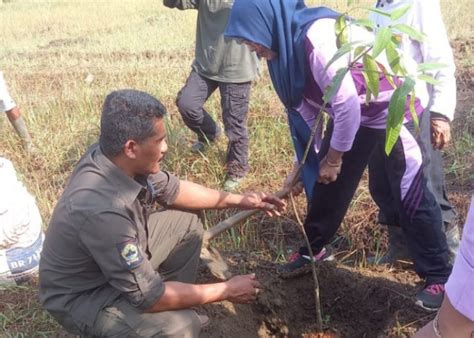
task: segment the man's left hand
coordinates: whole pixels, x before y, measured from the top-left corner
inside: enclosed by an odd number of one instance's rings
[[[450,125],[448,119],[439,118],[435,118],[431,117],[431,138],[432,144],[434,149],[440,150],[444,148],[444,146],[448,144],[451,139]]]
[[[243,199],[241,203],[241,207],[248,209],[260,209],[266,212],[270,217],[276,216],[280,216],[280,213],[284,211],[286,207],[286,202],[274,195],[261,192],[259,193],[247,193],[243,195]]]

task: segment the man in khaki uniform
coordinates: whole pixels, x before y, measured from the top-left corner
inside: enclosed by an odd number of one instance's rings
[[[204,229],[195,211],[212,208],[226,208],[261,209],[272,215],[282,210],[285,204],[272,195],[254,193],[239,195],[216,191],[178,178],[160,168],[160,162],[167,151],[166,132],[163,116],[166,111],[159,101],[148,94],[133,90],[120,90],[108,95],[103,106],[100,141],[89,148],[77,165],[54,211],[47,231],[40,262],[40,299],[44,307],[70,332],[87,336],[146,337],[176,336],[183,337],[196,337],[208,317],[198,315],[189,307],[224,300],[239,303],[248,303],[255,300],[258,284],[254,275],[237,276],[225,282],[203,285],[194,285]],[[164,208],[156,210],[156,202]]]
[[[256,54],[243,45],[232,39],[226,39],[223,35],[234,0],[162,0],[166,6],[183,10],[188,9],[198,9],[195,54],[195,58],[192,65],[192,70],[184,86],[178,94],[176,102],[180,113],[186,125],[197,134],[197,140],[192,147],[194,152],[202,151],[219,136],[220,130],[215,121],[203,106],[213,92],[218,88],[221,95],[221,104],[223,124],[228,141],[226,164],[227,178],[224,184],[224,190],[231,191],[236,190],[249,169],[248,160],[248,151],[249,143],[247,127],[247,117],[251,84],[257,73],[258,60]]]

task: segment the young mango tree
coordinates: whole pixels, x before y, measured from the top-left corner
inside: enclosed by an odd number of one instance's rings
[[[323,113],[334,96],[338,91],[345,76],[352,70],[356,70],[362,74],[366,85],[366,105],[378,98],[381,74],[390,84],[394,90],[389,103],[386,128],[385,151],[388,157],[399,137],[403,123],[407,104],[412,118],[416,128],[419,129],[419,122],[415,107],[416,94],[415,89],[416,81],[420,80],[435,86],[439,82],[427,73],[445,66],[437,63],[419,63],[415,72],[409,72],[404,65],[403,56],[400,51],[401,35],[406,34],[411,39],[423,42],[425,35],[407,25],[395,22],[406,15],[411,6],[407,5],[391,12],[385,12],[377,9],[364,7],[353,7],[336,19],[335,27],[338,50],[327,64],[326,69],[346,54],[350,54],[350,60],[346,66],[338,69],[330,85],[324,89],[323,103],[313,127],[311,135],[300,164],[300,168],[304,163],[308,153],[312,147],[313,141],[323,117]],[[373,41],[350,41],[349,36],[351,26],[358,26],[374,32],[374,22],[369,19],[350,19],[350,13],[361,9],[379,14],[389,18],[393,22],[389,26],[378,29],[375,33]],[[303,232],[310,255],[314,285],[317,330],[323,333],[323,325],[319,294],[319,284],[310,243],[304,231],[303,224],[297,216],[299,226]],[[377,57],[384,57],[388,62],[388,68],[382,63],[377,61]],[[354,1],[348,0],[346,5],[351,6]]]

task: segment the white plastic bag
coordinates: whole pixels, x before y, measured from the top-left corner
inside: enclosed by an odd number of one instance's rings
[[[37,274],[41,250],[44,237],[42,229],[42,224],[41,217],[33,196],[29,194],[25,187],[18,179],[14,168],[11,162],[4,158],[0,157],[0,287],[11,285],[19,284],[29,279]]]

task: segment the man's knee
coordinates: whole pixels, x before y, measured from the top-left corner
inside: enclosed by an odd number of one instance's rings
[[[203,119],[203,114],[199,112],[202,110],[202,109],[193,97],[193,96],[190,92],[185,86],[179,93],[176,99],[176,105],[182,117],[186,121],[190,121],[196,123],[201,123]]]
[[[194,213],[190,212],[191,221],[190,224],[189,233],[195,235],[197,239],[202,240],[204,233],[203,222],[204,216],[202,211],[199,211]]]
[[[202,327],[202,325],[197,314],[194,310],[181,310],[179,311],[171,311],[161,314],[165,314],[166,318],[164,325],[160,328],[159,332],[155,333],[152,337],[183,337],[185,338],[198,337]]]
[[[103,309],[100,313],[94,329],[94,335],[105,336],[114,336],[118,337],[123,336],[150,337],[198,337],[202,326],[199,317],[195,311],[188,309],[155,313],[144,313],[131,306],[125,302],[120,302],[115,306]]]

